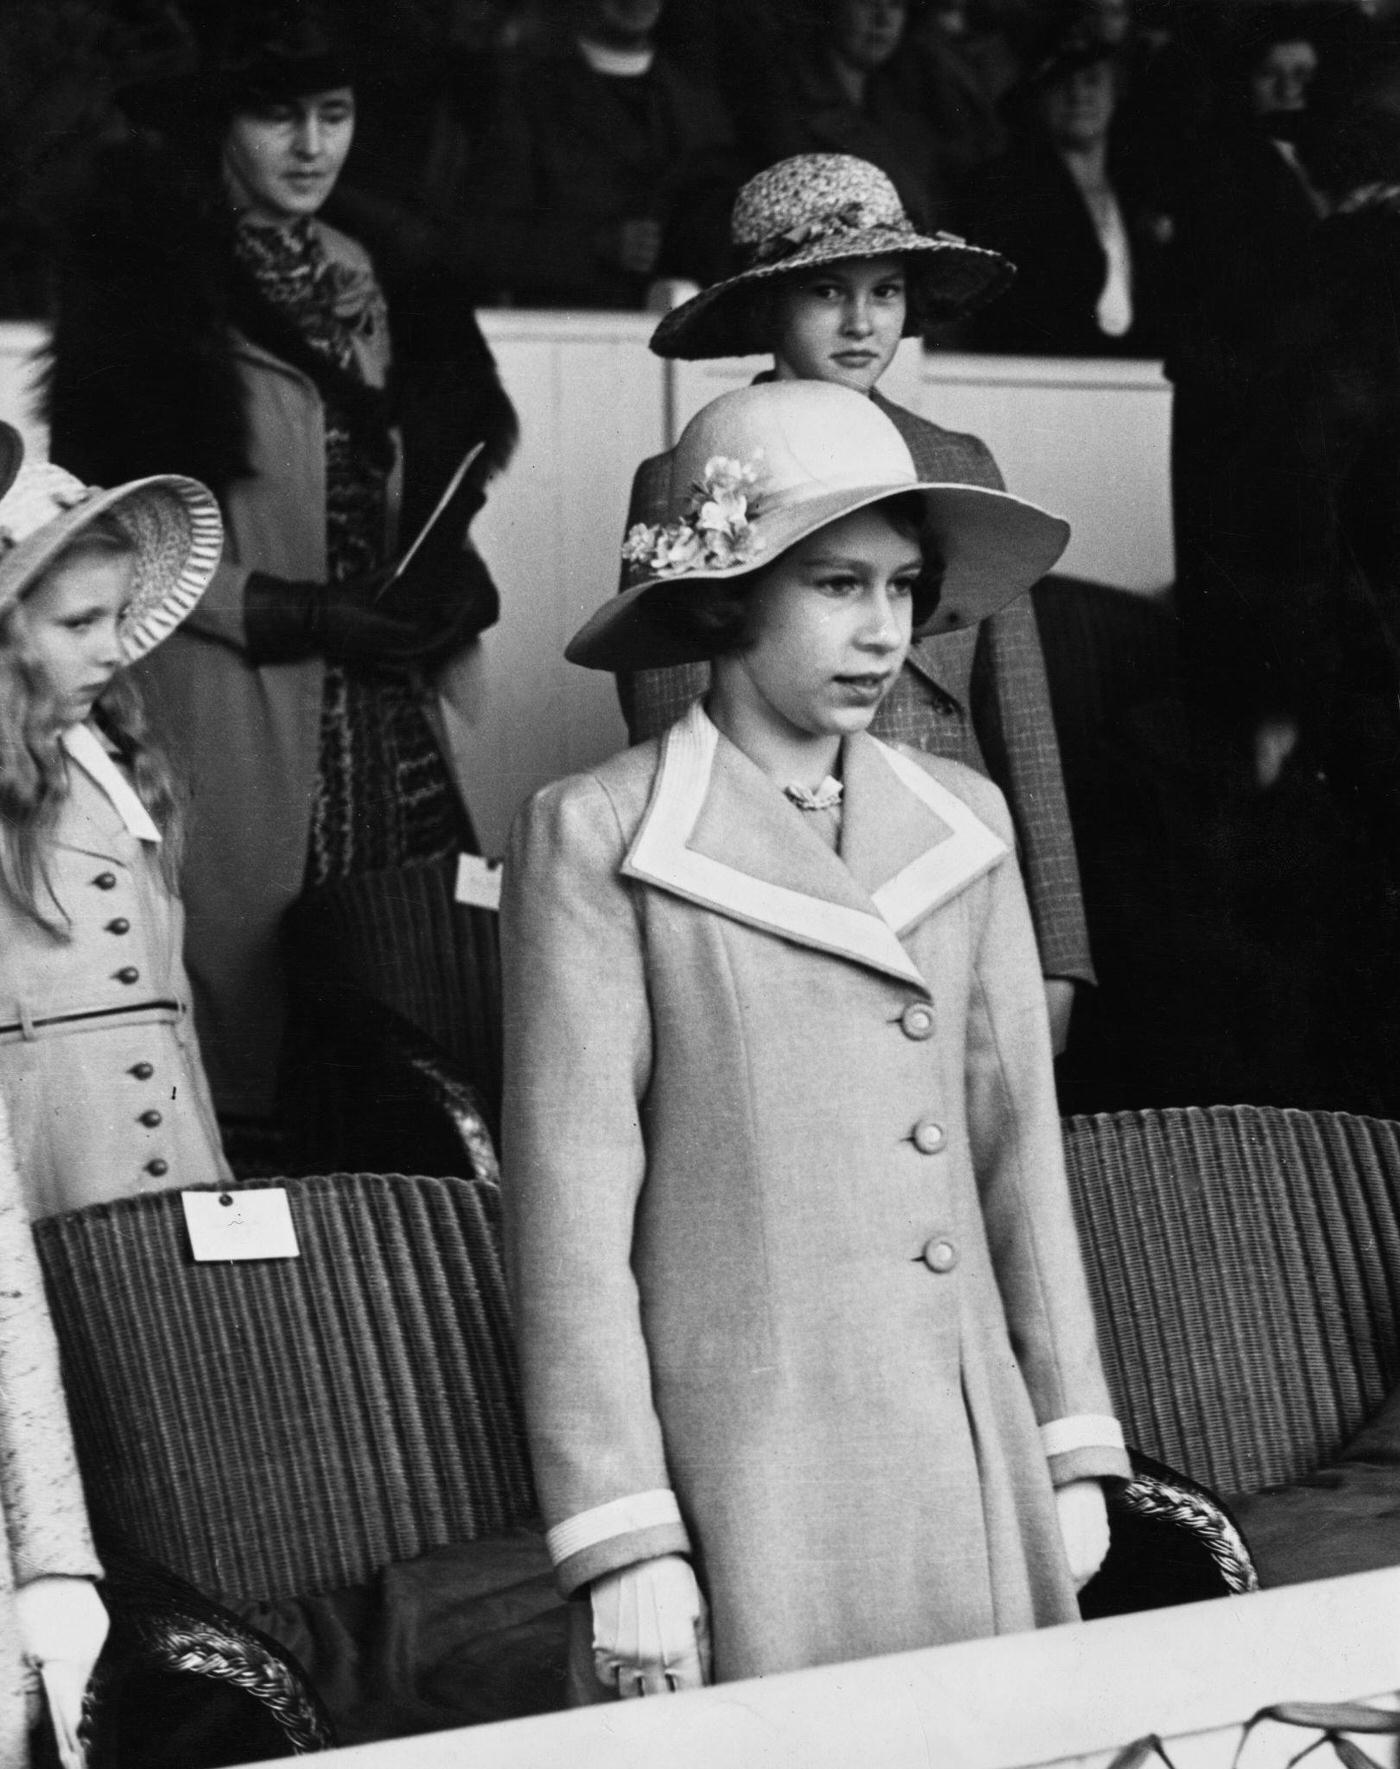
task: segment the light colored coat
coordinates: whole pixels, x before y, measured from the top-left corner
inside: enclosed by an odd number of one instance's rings
[[[712,1605],[717,1677],[724,1680],[1072,1619],[1077,1613],[1053,1506],[1053,1483],[1128,1471],[1104,1384],[1066,1186],[1035,944],[998,789],[961,766],[854,736],[844,745],[845,800],[839,857],[696,706],[664,736],[534,796],[516,820],[501,916],[506,1000],[505,1188],[509,1255],[532,1454],[560,1584],[566,1591],[651,1554],[691,1550]]]
[[[48,853],[49,880],[72,929],[66,941],[47,931],[0,891],[0,1096],[8,1108],[29,1216],[35,1218],[148,1190],[225,1184],[229,1180],[197,1045],[182,951],[182,907],[163,882],[155,846],[134,836],[101,785],[75,762]]]
[[[101,1578],[89,1531],[82,1484],[77,1469],[54,1336],[3,1105],[0,1100],[0,1524],[9,1552],[0,1554],[0,1769],[27,1769],[29,1761],[24,1667],[12,1594],[17,1586],[46,1575]]]
[[[257,667],[247,657],[242,593],[254,569],[299,582],[327,579],[325,416],[321,395],[309,376],[236,335],[231,346],[243,389],[252,474],[232,484],[224,502],[226,541],[223,563],[191,616],[141,667],[154,713],[194,792],[182,885],[189,925],[187,954],[211,1082],[221,1111],[265,1117],[273,1109],[285,1002],[285,982],[279,947],[281,917],[302,890],[318,766],[325,661],[319,656]],[[353,341],[367,383],[382,386],[389,367],[389,339],[383,326]],[[350,238],[316,224],[329,260],[362,278],[373,278],[369,256]],[[395,538],[399,479],[391,479],[386,553]]]

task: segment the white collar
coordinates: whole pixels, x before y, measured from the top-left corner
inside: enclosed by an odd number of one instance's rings
[[[161,843],[161,833],[144,805],[91,725],[85,722],[68,727],[62,734],[60,741],[68,754],[104,791],[130,834],[141,841]]]
[[[840,856],[798,822],[770,780],[718,732],[699,701],[665,734],[648,808],[620,870],[629,876],[789,939],[855,960],[907,981],[928,985],[899,936],[1006,858],[1010,850],[959,797],[931,777],[917,762],[863,733],[847,738],[843,750],[846,792]],[[707,834],[702,820],[721,794],[727,807]]]
[[[652,47],[636,50],[622,50],[597,43],[580,36],[577,40],[579,51],[594,72],[609,77],[636,78],[648,74],[653,64],[656,51]]]

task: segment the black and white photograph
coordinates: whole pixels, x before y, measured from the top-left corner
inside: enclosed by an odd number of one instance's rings
[[[0,0],[0,1521],[0,1769],[212,1769],[335,1753],[355,1769],[1266,1769],[1394,1769],[1400,1754],[1400,0]]]

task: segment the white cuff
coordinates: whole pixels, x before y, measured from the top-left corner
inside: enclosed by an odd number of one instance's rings
[[[576,1554],[603,1541],[639,1530],[682,1523],[675,1494],[669,1489],[658,1489],[621,1498],[575,1515],[546,1531],[546,1543],[553,1563],[558,1566]]]
[[[1047,1458],[1086,1448],[1110,1448],[1123,1451],[1125,1444],[1122,1429],[1117,1420],[1108,1415],[1074,1415],[1052,1421],[1040,1427],[1040,1436],[1043,1450]]]

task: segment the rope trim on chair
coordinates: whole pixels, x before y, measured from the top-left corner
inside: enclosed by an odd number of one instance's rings
[[[1226,1515],[1203,1495],[1140,1470],[1118,1496],[1120,1503],[1142,1517],[1163,1520],[1189,1532],[1206,1548],[1231,1594],[1245,1594],[1260,1589],[1258,1575],[1242,1535]]]
[[[335,1741],[329,1725],[288,1667],[258,1646],[257,1642],[206,1621],[197,1625],[165,1616],[129,1614],[126,1618],[130,1633],[153,1668],[208,1677],[232,1685],[257,1700],[278,1724],[297,1756],[332,1749]]]

